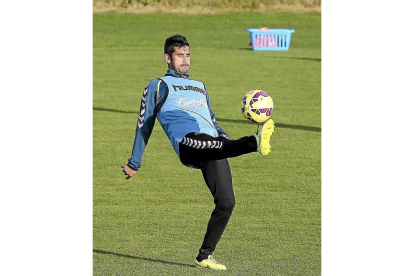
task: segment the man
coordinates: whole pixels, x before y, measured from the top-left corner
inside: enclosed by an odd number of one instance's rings
[[[224,131],[216,121],[214,112],[210,107],[210,99],[204,83],[190,79],[188,73],[190,65],[190,45],[184,36],[177,34],[166,39],[164,47],[165,59],[168,65],[167,74],[163,77],[152,80],[144,89],[132,153],[127,165],[121,167],[127,179],[133,177],[141,165],[141,159],[157,117],[180,160],[186,167],[200,169],[214,199],[215,207],[207,226],[207,231],[195,262],[198,267],[220,270],[226,270],[227,268],[213,259],[212,255],[230,218],[235,204],[230,167],[227,158],[234,157],[253,152],[258,152],[266,156],[270,151],[270,137],[274,130],[274,122],[270,119],[263,126],[260,135],[243,137],[237,140],[231,140],[229,135]]]

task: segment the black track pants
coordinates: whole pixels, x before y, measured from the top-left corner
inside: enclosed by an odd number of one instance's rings
[[[201,163],[208,161],[217,160],[240,156],[241,155],[257,151],[257,142],[255,136],[249,136],[243,137],[237,140],[231,140],[224,137],[215,137],[202,133],[193,132],[186,135],[179,144],[180,159],[183,164],[189,164],[199,168]]]
[[[243,137],[237,140],[232,140],[222,137],[213,137],[205,134],[195,133],[188,133],[180,143],[179,147],[180,153],[180,159],[183,164],[191,165],[200,169],[203,175],[205,181],[214,199],[215,207],[208,223],[206,232],[203,243],[196,258],[200,261],[213,253],[227,225],[235,205],[235,200],[232,183],[231,171],[227,158],[234,157],[257,151],[257,144],[255,136]]]

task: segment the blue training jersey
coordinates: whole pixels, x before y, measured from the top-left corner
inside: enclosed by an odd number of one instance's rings
[[[188,74],[179,74],[173,70],[168,70],[166,76],[152,80],[144,89],[136,130],[136,134],[131,156],[128,160],[128,166],[134,170],[138,170],[141,166],[143,153],[152,132],[155,122],[155,118],[157,118],[169,139],[177,155],[179,155],[179,143],[185,135],[191,132],[195,132],[204,133],[216,137],[223,135],[230,136],[223,131],[215,119],[215,115],[210,106],[210,101],[207,89],[203,83],[189,78]]]

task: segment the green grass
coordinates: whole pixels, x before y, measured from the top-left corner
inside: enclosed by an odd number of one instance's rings
[[[93,67],[94,105],[93,221],[94,275],[207,275],[215,272],[194,268],[192,264],[202,240],[213,205],[212,198],[199,171],[186,168],[179,161],[158,121],[143,157],[143,166],[134,178],[126,181],[120,168],[130,156],[143,88],[151,80],[165,74],[167,68],[163,56],[164,38],[179,32],[190,40],[192,54],[190,77],[205,82],[219,123],[234,138],[253,134],[256,127],[243,118],[239,106],[242,95],[253,89],[263,89],[271,95],[275,103],[274,120],[277,127],[271,141],[272,153],[264,157],[256,153],[230,159],[237,205],[228,226],[216,249],[215,258],[228,266],[227,275],[321,275],[321,19],[320,13],[293,14],[289,13],[233,13],[222,15],[206,15],[94,13]],[[292,28],[296,30],[292,37],[291,48],[286,52],[258,52],[250,50],[247,28],[263,27],[275,28]]]
[[[115,7],[122,7],[133,6],[139,4],[146,6],[148,5],[161,4],[171,8],[172,7],[198,7],[221,8],[233,8],[256,9],[262,6],[283,5],[302,5],[308,7],[321,6],[321,0],[183,0],[179,1],[171,0],[94,0],[94,6],[102,6],[107,5]]]

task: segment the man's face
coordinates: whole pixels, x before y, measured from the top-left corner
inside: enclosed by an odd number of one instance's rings
[[[165,58],[168,64],[168,69],[172,69],[181,74],[187,74],[190,66],[190,49],[187,45],[182,47],[174,47],[174,51],[171,58],[170,58],[166,53]]]

